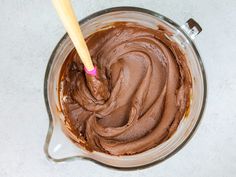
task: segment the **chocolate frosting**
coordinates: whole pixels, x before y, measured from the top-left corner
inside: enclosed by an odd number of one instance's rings
[[[170,33],[161,28],[156,30],[141,26],[134,23],[116,23],[107,28],[99,31],[89,36],[86,40],[93,61],[99,72],[97,77],[87,76],[83,70],[83,65],[74,49],[67,58],[61,70],[60,87],[60,101],[62,110],[66,121],[69,125],[71,130],[76,137],[78,142],[83,142],[83,145],[88,149],[116,155],[127,155],[139,153],[154,147],[168,139],[174,133],[189,107],[191,86],[192,88],[191,77],[186,61],[185,55],[181,51],[177,43],[171,40]]]

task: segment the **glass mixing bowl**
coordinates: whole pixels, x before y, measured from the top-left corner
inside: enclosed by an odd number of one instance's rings
[[[197,34],[201,32],[201,27],[192,19],[188,20],[184,25],[180,26],[166,17],[155,12],[144,9],[132,7],[117,7],[100,11],[91,15],[80,21],[81,28],[84,35],[86,37],[99,30],[115,22],[133,22],[154,29],[163,28],[172,33],[171,40],[176,41],[186,56],[189,68],[191,72],[193,84],[191,99],[191,103],[189,112],[182,120],[173,136],[165,142],[149,150],[138,154],[125,156],[115,156],[99,152],[90,152],[85,149],[76,143],[75,138],[71,132],[67,130],[62,112],[60,110],[58,91],[58,85],[61,67],[66,58],[73,48],[73,44],[67,34],[64,35],[55,48],[48,63],[45,76],[44,85],[44,94],[46,106],[49,117],[49,128],[45,142],[44,149],[47,158],[55,162],[64,162],[77,159],[84,159],[91,160],[98,163],[112,167],[133,169],[139,167],[145,167],[151,164],[155,164],[164,160],[171,156],[181,149],[192,136],[196,129],[200,121],[205,106],[206,94],[206,80],[203,65],[199,54],[193,41]]]

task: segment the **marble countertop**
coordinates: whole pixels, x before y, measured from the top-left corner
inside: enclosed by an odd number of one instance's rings
[[[202,56],[208,80],[208,91],[207,106],[201,123],[195,135],[185,147],[174,156],[160,164],[143,170],[131,171],[116,171],[108,169],[88,161],[73,161],[68,163],[54,164],[46,159],[43,150],[43,146],[48,126],[48,120],[43,97],[43,82],[46,65],[54,47],[65,32],[52,6],[50,1],[34,0],[27,1],[21,0],[1,0],[0,11],[0,118],[0,177],[50,177],[77,176],[120,177],[126,175],[130,177],[165,177],[203,177],[207,176],[222,177],[230,177],[236,175],[236,107],[236,23],[236,1],[232,0],[221,1],[217,0],[180,1],[172,0],[141,0],[77,0],[73,1],[78,18],[81,19],[92,13],[105,8],[117,6],[134,6],[146,8],[160,13],[172,19],[181,25],[191,17],[198,21],[203,29],[202,33],[194,40]]]

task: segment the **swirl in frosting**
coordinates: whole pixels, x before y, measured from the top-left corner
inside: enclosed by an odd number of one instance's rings
[[[184,53],[182,52],[177,43],[171,40],[171,34],[160,28],[156,30],[133,23],[114,23],[108,28],[96,32],[88,37],[86,40],[92,59],[99,72],[99,79],[104,85],[103,93],[97,96],[91,89],[91,80],[96,79],[85,74],[82,64],[75,50],[70,53],[63,65],[61,70],[60,85],[60,101],[62,110],[66,121],[74,135],[77,137],[77,141],[83,144],[87,149],[106,153],[114,155],[127,155],[136,154],[157,146],[170,138],[177,128],[181,120],[188,110],[190,102],[190,95],[192,84],[191,77]]]

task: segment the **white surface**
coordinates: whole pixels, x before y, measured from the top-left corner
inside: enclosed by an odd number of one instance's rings
[[[43,151],[43,145],[48,126],[48,117],[45,109],[43,97],[43,79],[46,66],[51,53],[56,44],[64,33],[64,30],[58,19],[50,1],[34,0],[0,0],[0,121],[0,177],[24,177],[81,176],[120,177],[126,175],[130,177],[142,176],[169,177],[203,177],[207,176],[222,177],[230,177],[236,175],[236,155],[235,151],[236,145],[236,59],[236,0],[219,1],[205,0],[194,1],[158,0],[78,0],[74,1],[78,17],[80,19],[98,10],[114,6],[129,5],[142,7],[153,10],[165,15],[180,24],[184,23],[188,18],[193,17],[202,26],[203,31],[195,40],[203,59],[208,79],[208,98],[207,107],[203,119],[197,132],[191,141],[178,153],[161,164],[142,170],[128,172],[124,171],[114,171],[87,161],[77,161],[61,164],[53,164],[46,160]]]

